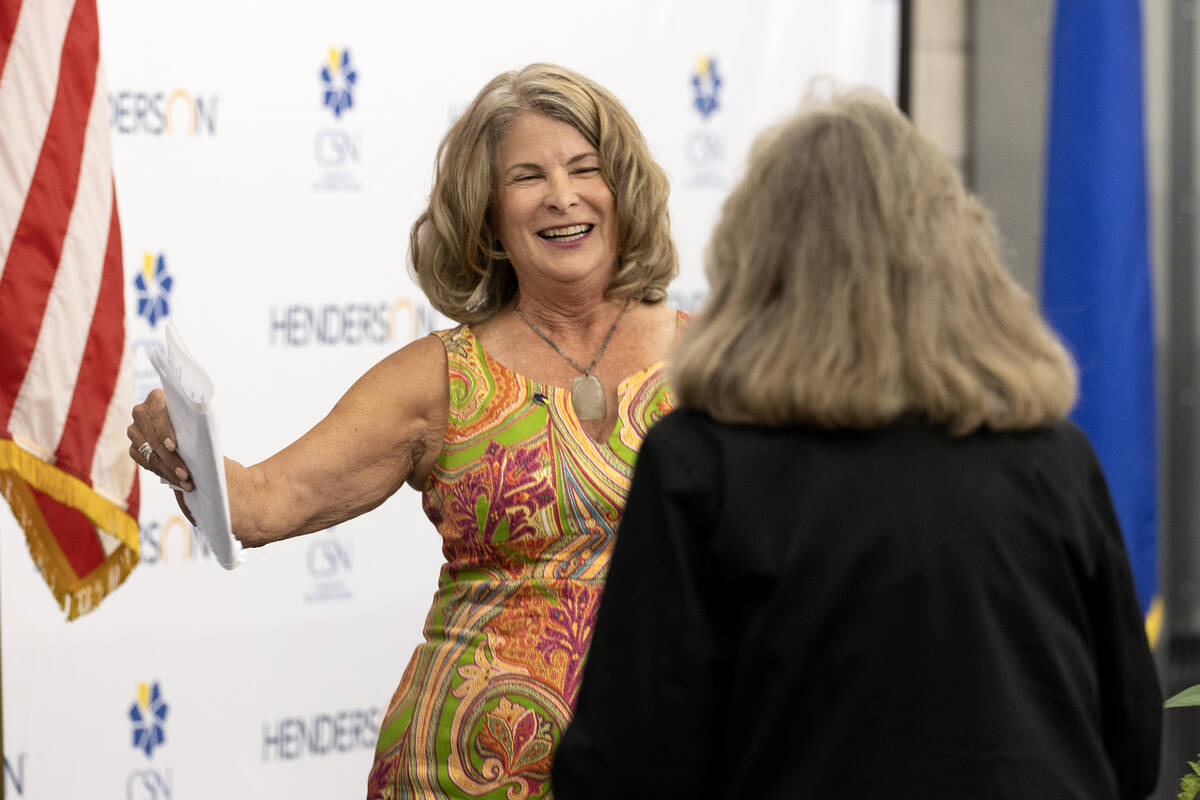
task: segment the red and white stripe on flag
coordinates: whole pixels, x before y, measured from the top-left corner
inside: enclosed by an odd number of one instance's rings
[[[88,611],[125,579],[138,560],[138,479],[125,434],[133,401],[132,358],[126,343],[121,242],[112,171],[107,96],[100,63],[96,0],[0,0],[0,489],[26,533],[31,555],[70,620]]]

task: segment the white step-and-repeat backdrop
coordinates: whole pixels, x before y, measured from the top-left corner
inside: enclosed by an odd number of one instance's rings
[[[492,75],[534,61],[560,62],[601,82],[626,103],[672,181],[671,214],[683,268],[671,294],[674,305],[695,310],[705,295],[701,255],[712,223],[757,130],[795,109],[814,75],[873,85],[894,96],[898,77],[898,0],[613,0],[588,7],[547,2],[297,2],[100,0],[102,55],[107,71],[117,193],[123,234],[129,328],[138,352],[138,398],[155,385],[144,349],[170,318],[214,379],[225,451],[244,463],[258,461],[295,439],[324,414],[354,379],[387,353],[447,321],[434,314],[406,273],[407,234],[427,195],[436,146],[450,123]],[[418,639],[440,567],[439,540],[407,487],[363,519],[248,554],[242,567],[224,572],[180,515],[169,492],[146,480],[142,498],[140,567],[97,611],[69,625],[35,571],[12,515],[0,507],[0,584],[5,787],[9,798],[349,798],[363,795],[380,716]]]

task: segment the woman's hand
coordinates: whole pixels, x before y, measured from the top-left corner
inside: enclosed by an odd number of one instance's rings
[[[129,450],[130,457],[141,467],[157,475],[176,490],[176,497],[181,509],[194,525],[194,520],[183,499],[183,492],[190,492],[195,488],[186,465],[176,450],[175,434],[168,414],[165,396],[161,389],[154,389],[143,402],[133,407],[133,422],[126,431],[131,443]]]

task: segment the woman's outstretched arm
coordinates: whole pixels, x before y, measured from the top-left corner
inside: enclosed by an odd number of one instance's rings
[[[413,342],[380,361],[355,382],[323,420],[289,446],[260,463],[248,467],[226,457],[225,466],[233,532],[244,545],[252,547],[330,527],[375,508],[406,482],[421,486],[439,453],[447,422],[448,404],[447,364],[443,344],[432,335]],[[140,465],[188,491],[192,486],[186,464],[176,451],[164,394],[158,389],[133,409],[133,423],[127,431],[131,441],[130,454]],[[138,449],[142,442],[150,443],[153,453],[148,465]],[[186,513],[186,493],[176,492]]]

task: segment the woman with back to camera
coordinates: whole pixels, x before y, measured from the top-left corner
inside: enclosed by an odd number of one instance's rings
[[[423,494],[423,507],[443,538],[444,564],[424,635],[385,714],[369,785],[370,798],[547,797],[551,755],[571,713],[615,529],[629,485],[633,460],[648,427],[673,407],[663,361],[674,347],[683,316],[662,302],[678,266],[666,209],[668,185],[628,112],[601,86],[564,68],[539,63],[492,79],[453,126],[440,146],[430,204],[412,228],[411,249],[416,278],[434,306],[463,325],[413,342],[380,362],[354,384],[325,419],[285,450],[250,468],[225,459],[233,531],[247,547],[330,527],[376,507],[406,482]],[[190,477],[176,451],[161,391],[134,410],[130,454],[145,467],[190,489]]]
[[[1082,432],[1065,418],[1076,397],[1077,375],[1068,355],[1000,261],[990,215],[963,187],[955,169],[880,95],[853,92],[806,111],[762,135],[715,231],[706,257],[712,296],[677,350],[670,373],[681,406],[651,431],[642,450],[616,547],[577,709],[555,759],[556,798],[1011,798],[1018,800],[1142,798],[1152,790],[1158,773],[1161,698],[1119,529],[1098,463]]]

